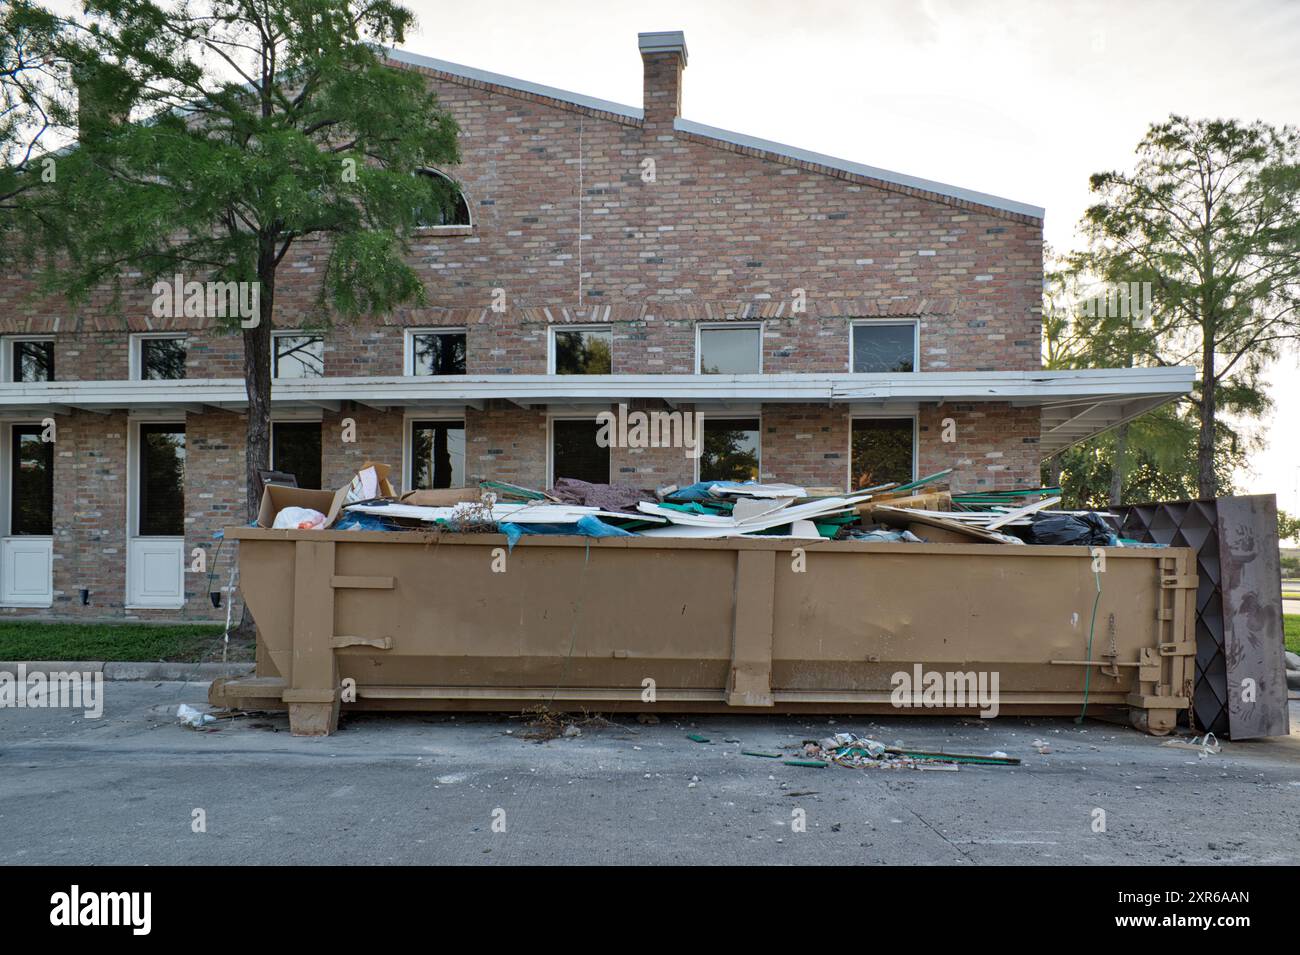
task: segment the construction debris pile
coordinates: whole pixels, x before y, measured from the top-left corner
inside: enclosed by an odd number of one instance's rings
[[[818,763],[828,765],[832,763],[848,768],[875,769],[954,769],[961,764],[1006,765],[1020,765],[1020,759],[1001,753],[986,754],[957,754],[906,749],[900,746],[889,746],[874,739],[859,737],[850,733],[839,733],[818,741],[805,741],[800,749],[802,759],[786,760],[787,764],[818,768]]]
[[[656,538],[721,539],[742,537],[910,543],[935,542],[1144,546],[1117,538],[1115,518],[1102,512],[1053,510],[1061,500],[1059,488],[1034,488],[976,493],[952,493],[947,486],[951,468],[906,484],[890,483],[846,493],[838,489],[738,481],[704,481],[684,487],[666,486],[654,490],[562,479],[546,491],[486,480],[476,488],[413,491],[400,496],[393,492],[383,465],[367,465],[336,499],[335,515],[298,507],[283,507],[272,526],[302,529],[389,530],[427,529],[458,533],[497,532],[507,535],[512,546],[522,535],[565,534],[593,537],[638,536]]]

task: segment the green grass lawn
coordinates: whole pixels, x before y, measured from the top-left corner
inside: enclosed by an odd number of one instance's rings
[[[1296,653],[1300,653],[1300,615],[1284,615],[1284,627],[1286,648],[1291,651]]]
[[[0,621],[0,660],[199,662],[221,661],[223,626],[203,624],[172,625],[51,623],[27,621]],[[227,662],[244,662],[253,660],[253,644],[238,643],[232,636]]]

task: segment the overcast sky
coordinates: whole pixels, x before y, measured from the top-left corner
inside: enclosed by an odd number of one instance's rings
[[[681,112],[689,119],[881,167],[1044,206],[1047,242],[1061,250],[1077,245],[1075,225],[1089,201],[1088,176],[1095,171],[1127,166],[1148,124],[1172,113],[1300,124],[1300,0],[1129,0],[841,0],[496,0],[486,3],[404,0],[421,17],[418,31],[403,45],[416,52],[630,105],[642,104],[637,32],[683,29],[689,51]],[[1281,507],[1300,513],[1300,448],[1295,423],[1300,414],[1300,362],[1293,353],[1273,373],[1276,412],[1262,426],[1270,445],[1238,479],[1244,492],[1277,492]]]

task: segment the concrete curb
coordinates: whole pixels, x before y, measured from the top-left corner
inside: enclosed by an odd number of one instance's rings
[[[145,681],[208,682],[219,677],[239,677],[249,675],[254,671],[254,663],[196,663],[75,661],[0,661],[0,672],[16,676],[21,664],[28,676],[56,672],[101,673],[105,681]]]

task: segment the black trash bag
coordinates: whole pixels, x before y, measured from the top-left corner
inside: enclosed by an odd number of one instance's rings
[[[1024,539],[1031,544],[1047,544],[1103,546],[1117,542],[1114,533],[1102,517],[1094,512],[1081,515],[1036,513],[1031,516],[1031,525],[1024,530]]]

